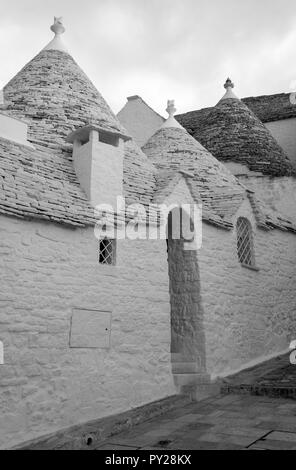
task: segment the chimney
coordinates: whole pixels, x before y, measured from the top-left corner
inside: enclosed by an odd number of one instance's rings
[[[123,172],[124,142],[131,139],[131,138],[118,132],[106,130],[95,125],[90,124],[73,132],[67,137],[67,141],[73,143],[73,162],[76,174],[80,183],[92,205],[95,207],[99,204],[111,204],[115,211],[117,203],[117,197],[122,196],[123,180]]]

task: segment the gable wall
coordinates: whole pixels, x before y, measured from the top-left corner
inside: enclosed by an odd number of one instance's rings
[[[128,132],[133,138],[140,148],[142,147],[155,132],[160,128],[164,121],[165,120],[142,101],[141,98],[129,100],[117,116],[123,126],[126,128]]]
[[[264,123],[264,124],[288,155],[294,166],[296,166],[296,118],[287,119]]]
[[[256,264],[260,271],[254,271],[241,266],[238,260],[236,248],[236,230],[231,232],[219,229],[207,224],[203,228],[203,243],[198,255],[201,279],[201,290],[206,340],[207,371],[214,375],[226,375],[244,367],[253,361],[259,362],[270,355],[278,353],[288,348],[290,339],[296,338],[296,297],[295,293],[296,273],[296,235],[276,230],[268,232],[256,228],[255,221],[248,202],[244,202],[236,216],[246,216],[253,223]]]
[[[171,371],[170,356],[170,305],[166,241],[119,241],[117,248],[117,266],[100,266],[97,260],[97,243],[92,228],[71,230],[52,224],[24,221],[0,216],[0,280],[1,284],[0,303],[0,340],[4,342],[5,365],[0,366],[0,447],[8,447],[80,422],[85,422],[132,408],[175,393]],[[78,349],[69,348],[70,325],[73,311],[77,308],[112,312],[111,339],[111,349],[82,348]]]
[[[266,176],[257,176],[250,173],[246,176],[238,176],[239,180],[248,188],[255,191],[255,197],[262,201],[270,208],[277,211],[282,215],[288,217],[295,225],[296,221],[296,177],[281,177],[273,178]]]

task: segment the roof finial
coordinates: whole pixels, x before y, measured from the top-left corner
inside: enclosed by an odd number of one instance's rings
[[[54,23],[50,28],[55,34],[56,35],[62,34],[65,32],[65,28],[62,23],[63,22],[63,18],[61,17],[54,17]]]
[[[177,111],[175,107],[175,101],[173,100],[168,100],[167,102],[167,106],[166,110],[169,115],[169,118],[173,117],[176,111]]]
[[[65,31],[65,28],[62,23],[63,19],[62,17],[54,17],[54,24],[49,28],[52,30],[55,35],[53,39],[50,42],[43,50],[57,50],[65,52],[68,52],[62,41],[61,36]]]
[[[167,102],[167,106],[166,110],[169,115],[168,119],[165,121],[161,127],[162,128],[170,128],[168,127],[179,128],[184,129],[174,117],[174,115],[176,111],[175,105],[175,101],[173,100],[168,100]]]
[[[224,87],[226,90],[226,92],[219,102],[226,99],[239,99],[235,94],[233,91],[234,85],[234,84],[230,78],[228,77],[224,85]]]
[[[224,87],[227,91],[228,88],[234,88],[234,85],[230,78],[228,77],[224,85]]]

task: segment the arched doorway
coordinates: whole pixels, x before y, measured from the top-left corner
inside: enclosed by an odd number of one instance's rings
[[[173,372],[186,374],[188,370],[188,375],[197,374],[204,374],[206,370],[206,362],[204,320],[201,298],[200,285],[200,276],[198,264],[197,251],[192,249],[188,249],[188,242],[193,241],[189,239],[194,235],[194,227],[189,215],[180,207],[176,207],[169,213],[167,225],[167,240],[168,262],[171,314],[171,352],[173,367]],[[179,366],[176,370],[176,362],[178,362]]]

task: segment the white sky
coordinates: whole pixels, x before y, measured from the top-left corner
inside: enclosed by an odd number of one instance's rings
[[[229,75],[236,85],[235,92],[240,97],[287,92],[292,82],[296,80],[296,0],[91,0],[0,0],[0,89],[11,78],[49,42],[53,36],[49,28],[53,21],[53,16],[63,16],[66,29],[63,39],[70,53],[91,79],[115,112],[119,111],[126,101],[127,96],[137,94],[164,116],[167,99],[175,99],[178,113],[216,104],[224,92],[223,83]]]

